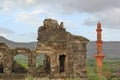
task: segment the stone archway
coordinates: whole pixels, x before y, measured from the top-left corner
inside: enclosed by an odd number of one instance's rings
[[[17,74],[21,73],[25,73],[29,72],[29,70],[31,62],[31,51],[29,49],[23,48],[17,48],[13,50],[12,61],[12,73],[19,73]]]
[[[28,57],[25,57],[27,56],[20,54],[18,54],[14,56],[12,66],[12,73],[27,73],[28,71]]]

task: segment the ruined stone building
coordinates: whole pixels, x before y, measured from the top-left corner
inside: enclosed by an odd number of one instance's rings
[[[37,37],[38,43],[37,41],[36,49],[31,51],[31,50],[24,48],[20,48],[10,49],[6,44],[2,43],[0,45],[0,72],[4,74],[5,75],[10,75],[16,73],[20,74],[18,75],[25,73],[32,75],[35,77],[43,77],[48,76],[53,78],[62,77],[79,77],[82,79],[87,79],[86,68],[86,44],[87,44],[89,40],[81,36],[72,35],[69,31],[68,33],[64,27],[63,23],[62,21],[59,25],[58,22],[56,20],[50,19],[45,19],[43,23],[43,26],[39,27],[38,32],[38,39]],[[28,68],[26,69],[23,68],[19,65],[13,60],[14,56],[20,54],[25,55],[28,59]],[[39,55],[44,55],[44,61],[43,59],[44,65],[44,67],[36,67],[36,60]],[[21,71],[22,69],[23,73],[19,71]],[[15,66],[13,65],[17,65],[17,67]]]

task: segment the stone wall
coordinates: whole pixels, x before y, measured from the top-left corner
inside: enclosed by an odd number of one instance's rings
[[[63,23],[62,21],[59,25],[58,22],[56,20],[50,19],[45,19],[43,23],[43,26],[39,27],[38,32],[38,36],[37,40],[38,40],[36,47],[36,49],[32,51],[28,49],[24,48],[19,48],[11,49],[6,45],[4,43],[0,43],[0,60],[1,58],[0,65],[0,70],[2,66],[3,68],[3,75],[13,75],[13,63],[19,67],[21,67],[15,63],[13,59],[15,55],[21,54],[26,56],[28,59],[28,65],[27,74],[28,74],[34,77],[44,77],[49,76],[49,78],[68,78],[72,77],[74,78],[78,77],[81,79],[87,80],[86,67],[86,44],[88,43],[88,39],[85,38],[81,36],[77,36],[73,35],[65,30]],[[39,55],[42,55],[40,54],[44,54],[45,58],[44,59],[44,66],[40,67],[36,67],[36,60]],[[20,75],[22,75],[26,76],[26,73],[24,73]],[[24,69],[20,68],[22,69],[20,70],[26,70]]]
[[[73,35],[65,30],[64,25],[63,27],[63,22],[60,23],[60,26],[57,22],[57,21],[50,19],[46,19],[43,24],[43,26],[39,27],[38,34],[38,41],[36,49],[37,52],[48,51],[47,55],[48,54],[51,54],[48,52],[52,52],[52,55],[50,55],[51,61],[51,74],[54,74],[51,76],[58,77],[76,77],[85,78],[87,77],[86,70],[86,46],[89,40],[81,36],[77,36]],[[60,66],[60,62],[59,58],[61,55],[65,55],[65,62],[63,63],[64,68],[64,72],[61,73],[60,70],[62,66]],[[55,59],[55,63],[54,61]],[[54,57],[55,56],[57,57]]]

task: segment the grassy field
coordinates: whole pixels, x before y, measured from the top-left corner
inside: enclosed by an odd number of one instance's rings
[[[120,59],[112,58],[110,59],[109,57],[108,59],[104,59],[103,62],[103,73],[101,73],[105,76],[101,77],[97,76],[96,73],[96,63],[94,59],[88,59],[87,62],[87,72],[89,80],[120,80],[120,74],[117,73],[120,73]]]

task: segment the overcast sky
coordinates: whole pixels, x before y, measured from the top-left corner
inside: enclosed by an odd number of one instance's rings
[[[119,35],[120,33],[120,0],[0,0],[0,36],[3,36],[10,40],[16,41],[19,42],[25,42],[36,41],[37,35],[37,29],[43,24],[43,20],[47,18],[50,18],[55,19],[59,22],[57,23],[64,22],[64,27],[65,27],[67,31],[71,32],[72,34],[84,36],[85,37],[92,41],[95,40],[96,40],[96,26],[99,20],[101,22],[103,30],[103,40],[106,41],[119,41],[120,39]]]

